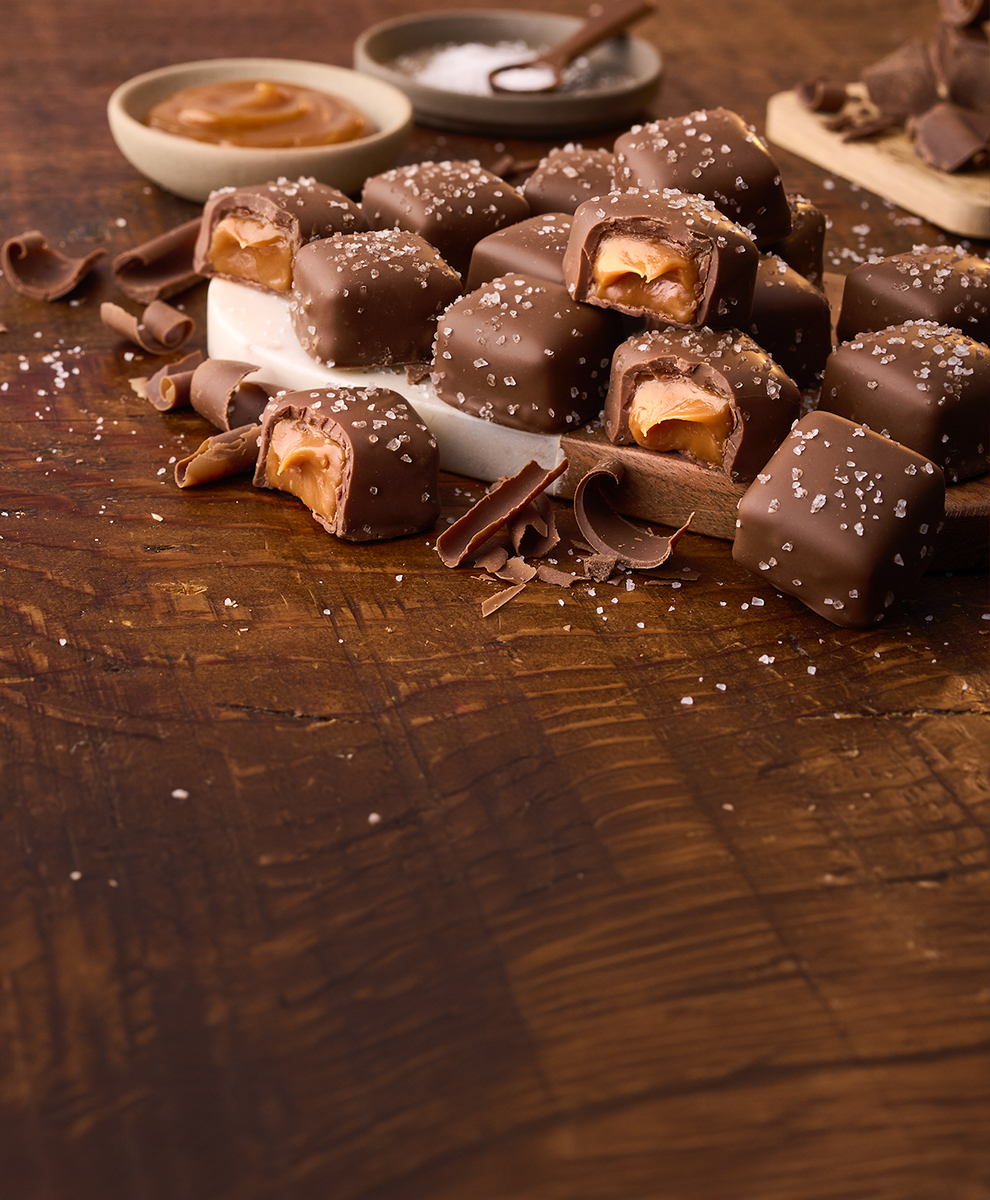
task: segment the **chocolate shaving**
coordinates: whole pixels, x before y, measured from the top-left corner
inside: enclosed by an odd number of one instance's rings
[[[537,568],[526,563],[523,558],[515,556],[507,559],[503,567],[494,573],[499,578],[509,582],[524,583],[530,581],[537,575]]]
[[[623,565],[638,569],[656,567],[666,561],[680,537],[689,526],[693,513],[681,528],[668,537],[660,537],[628,521],[614,509],[608,498],[608,493],[615,493],[624,473],[621,462],[607,459],[600,462],[581,479],[574,494],[574,512],[581,531],[599,554],[614,557]]]
[[[585,576],[596,582],[604,582],[609,579],[618,564],[619,560],[617,554],[594,554],[584,560]]]
[[[37,299],[49,301],[61,298],[71,292],[92,269],[95,263],[107,253],[103,248],[98,248],[81,257],[71,258],[52,248],[41,232],[35,230],[23,233],[7,240],[0,249],[0,265],[9,284],[19,293]]]
[[[798,97],[806,107],[815,112],[839,112],[845,105],[847,98],[846,84],[828,80],[823,77],[816,77],[798,84],[794,89]]]
[[[542,557],[559,543],[560,536],[556,528],[556,521],[553,505],[545,493],[541,493],[534,501],[519,512],[510,523],[510,534],[513,547],[517,554],[527,557]]]
[[[119,335],[136,344],[150,354],[159,355],[176,351],[182,347],[195,330],[195,322],[189,317],[161,300],[150,302],[139,318],[113,302],[102,302],[100,309],[101,319],[105,325]]]
[[[436,548],[443,562],[449,567],[456,567],[480,547],[499,529],[507,524],[566,470],[568,460],[564,459],[553,468],[544,468],[533,459],[514,476],[500,480],[465,514],[444,531],[437,540]]]
[[[227,430],[258,421],[271,396],[279,389],[274,385],[245,380],[247,375],[258,369],[256,365],[235,360],[207,359],[193,373],[190,390],[190,403],[198,413],[217,428]]]
[[[203,361],[203,353],[197,350],[177,361],[166,365],[149,378],[144,377],[130,379],[131,388],[142,398],[148,400],[157,411],[169,411],[176,408],[190,406],[191,381],[195,370]]]
[[[525,588],[526,583],[519,583],[486,599],[482,604],[482,617],[488,617],[511,600]]]
[[[473,565],[494,575],[502,569],[508,559],[508,553],[504,546],[495,544],[491,546],[473,559]]]
[[[537,577],[544,582],[565,588],[573,585],[580,577],[570,572],[563,571],[541,562],[536,568]]]
[[[181,488],[210,482],[233,475],[251,472],[256,466],[261,428],[260,424],[254,423],[217,434],[204,441],[193,454],[179,461],[175,467],[175,482]]]
[[[877,117],[865,120],[854,124],[843,132],[842,141],[847,143],[866,140],[879,135],[901,124],[900,119],[882,114]]]
[[[110,265],[114,279],[122,292],[133,300],[146,304],[156,300],[163,300],[187,289],[203,279],[193,268],[193,253],[202,219],[195,218],[115,257]]]

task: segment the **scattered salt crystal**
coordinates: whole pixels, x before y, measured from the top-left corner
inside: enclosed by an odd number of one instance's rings
[[[70,879],[74,881],[78,881],[82,878],[81,871],[75,870],[70,873]]]
[[[377,812],[373,812],[368,815],[368,823],[371,825],[378,825],[381,821],[381,816]]]
[[[694,702],[693,697],[686,696],[681,698],[680,703],[683,705],[688,706],[693,705]]]
[[[177,788],[172,790],[171,796],[173,799],[184,800],[189,798],[189,792],[186,790],[181,788]]]

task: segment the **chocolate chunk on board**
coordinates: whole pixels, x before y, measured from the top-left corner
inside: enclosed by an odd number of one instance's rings
[[[696,331],[651,331],[628,338],[614,353],[604,420],[609,438],[616,444],[635,443],[655,451],[677,451],[708,468],[715,468],[735,482],[749,482],[761,470],[797,418],[801,399],[796,385],[751,338],[736,331],[720,332],[703,329]]]
[[[464,290],[471,291],[495,278],[510,272],[519,272],[539,277],[560,284],[564,284],[563,259],[572,222],[569,214],[562,212],[549,212],[524,219],[487,236],[477,243],[472,253]]]
[[[743,328],[750,316],[759,255],[749,235],[702,196],[673,190],[650,192],[634,189],[582,204],[575,213],[564,259],[565,286],[574,299],[631,315],[686,327]]]
[[[369,178],[363,187],[361,207],[373,229],[397,228],[418,234],[427,240],[462,277],[466,276],[473,247],[482,237],[530,215],[529,205],[520,192],[474,161],[440,161],[402,166]]]
[[[990,134],[990,115],[943,102],[918,116],[908,119],[907,128],[916,152],[922,159],[940,170],[952,172],[986,161]]]
[[[405,536],[431,528],[440,513],[439,456],[436,440],[408,402],[389,388],[340,387],[293,392],[273,401],[264,413],[255,486],[289,491],[306,503],[318,524],[339,538],[355,541],[378,540]]]
[[[938,87],[932,60],[925,43],[918,37],[907,41],[880,60],[863,69],[860,78],[865,85],[871,101],[881,113],[903,122],[909,115],[924,112],[939,100]]]
[[[942,246],[934,247],[920,246],[911,251],[862,264],[846,276],[836,334],[841,341],[850,340],[858,334],[880,330],[907,320],[928,320],[959,329],[968,336],[990,343],[990,263],[957,247]]]
[[[765,144],[737,113],[720,107],[651,122],[621,135],[615,142],[616,188],[640,187],[656,190],[671,188],[702,194],[712,201],[727,217],[744,227],[761,249],[787,236],[790,228],[790,212],[777,163]]]
[[[458,299],[438,320],[432,380],[440,399],[453,407],[501,425],[545,434],[575,429],[598,414],[608,385],[610,355],[622,335],[616,315],[574,301],[562,286],[530,275],[507,274]]]
[[[296,253],[290,314],[301,347],[317,362],[340,367],[386,366],[430,361],[437,316],[462,293],[459,276],[423,237],[401,230],[389,229],[336,235],[308,243]]]
[[[739,502],[737,529],[732,551],[734,560],[837,625],[865,627],[883,620],[896,600],[908,594],[931,563],[944,515],[945,486],[941,470],[922,455],[833,413],[814,412],[801,419]]]
[[[523,186],[522,192],[534,214],[560,212],[572,214],[582,202],[610,193],[614,183],[615,157],[609,149],[587,149],[573,143],[552,149],[541,160]]]
[[[359,207],[339,190],[309,178],[303,178],[221,190],[213,194],[205,205],[194,255],[194,269],[201,274],[233,280],[263,290],[286,294],[292,286],[292,260],[300,247],[313,239],[366,229],[369,225]]]
[[[863,335],[838,347],[827,362],[819,407],[866,426],[926,456],[939,466],[951,483],[990,471],[990,347],[936,322],[909,322]]]

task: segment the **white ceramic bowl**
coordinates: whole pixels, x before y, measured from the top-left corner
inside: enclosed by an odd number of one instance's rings
[[[545,13],[514,10],[479,9],[426,12],[385,21],[366,30],[355,43],[354,66],[402,90],[412,102],[417,122],[454,131],[543,138],[566,134],[580,134],[622,125],[640,116],[658,91],[662,70],[662,57],[655,47],[642,39],[623,36],[604,43],[588,53],[588,61],[621,80],[610,87],[536,94],[474,95],[426,85],[397,67],[396,60],[439,45],[479,43],[483,45],[522,42],[538,52],[570,35],[582,22],[575,18]]]
[[[407,141],[412,123],[412,107],[404,93],[388,83],[349,69],[325,64],[284,59],[243,58],[209,60],[168,66],[139,75],[116,88],[108,103],[108,119],[112,135],[122,153],[141,173],[164,188],[190,200],[205,201],[214,189],[260,183],[281,177],[294,178],[308,175],[350,194],[359,190],[367,177],[387,169],[395,163]],[[232,79],[267,79],[277,82],[293,83],[332,93],[353,103],[369,117],[378,131],[360,139],[325,146],[264,149],[203,143],[146,126],[142,121],[151,107],[165,97],[190,86]]]

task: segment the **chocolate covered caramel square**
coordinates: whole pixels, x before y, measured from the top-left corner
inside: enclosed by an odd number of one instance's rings
[[[858,422],[926,456],[941,467],[950,483],[987,473],[990,463],[990,348],[954,329],[931,322],[906,322],[885,330],[864,334],[838,347],[827,362],[819,408]]]
[[[530,214],[529,205],[520,193],[499,177],[472,161],[421,162],[399,167],[368,178],[362,191],[361,208],[373,229],[399,228],[418,234],[435,246],[445,260],[463,277],[467,272],[473,247],[483,237]]]
[[[318,524],[339,538],[356,541],[396,538],[431,528],[440,513],[439,456],[436,440],[410,404],[390,388],[339,387],[298,391],[273,400],[263,415],[254,486],[288,491],[307,505]]]
[[[603,149],[587,149],[577,144],[569,143],[565,146],[552,149],[540,161],[521,189],[534,214],[554,212],[573,213],[581,203],[609,193],[613,188],[615,164],[613,152]]]
[[[759,255],[747,233],[702,196],[673,190],[650,192],[634,189],[586,202],[575,211],[563,263],[566,287],[574,299],[659,323],[688,327],[743,328],[750,317]]]
[[[799,415],[800,394],[795,384],[751,338],[737,331],[671,330],[635,334],[619,346],[613,357],[605,409],[606,434],[615,444],[636,444],[658,451],[676,451],[707,467],[721,471],[735,481],[750,482],[763,467]]]
[[[506,274],[460,298],[439,318],[432,378],[439,398],[453,407],[501,425],[541,433],[558,433],[578,428],[598,414],[607,387],[610,357],[621,333],[615,315],[574,301],[562,286],[530,275]]]
[[[339,367],[371,367],[431,361],[436,318],[462,291],[459,276],[421,236],[399,230],[392,229],[336,235],[308,243],[296,255],[290,313],[301,346],[316,362]]]
[[[832,347],[831,309],[824,293],[787,264],[784,260],[772,255],[763,255],[760,259],[748,332],[801,388],[812,388],[819,382]]]
[[[193,263],[196,273],[240,282],[259,289],[285,294],[292,288],[294,254],[308,241],[340,232],[351,232],[367,228],[367,221],[357,205],[339,190],[306,177],[235,188],[226,188],[212,194],[204,208],[199,234],[194,250]]]
[[[733,559],[836,624],[855,627],[872,625],[884,619],[894,602],[910,592],[932,561],[944,515],[945,486],[942,471],[925,456],[830,412],[811,412],[797,423],[739,502]]]
[[[515,272],[533,275],[560,284],[564,284],[563,259],[572,223],[570,215],[560,212],[550,212],[527,218],[495,232],[482,239],[474,248],[465,286],[470,291],[504,274]]]
[[[623,133],[614,143],[616,188],[640,187],[656,190],[672,188],[704,195],[731,219],[744,227],[762,250],[788,235],[791,215],[778,166],[766,144],[737,113],[720,107],[657,120]]]

